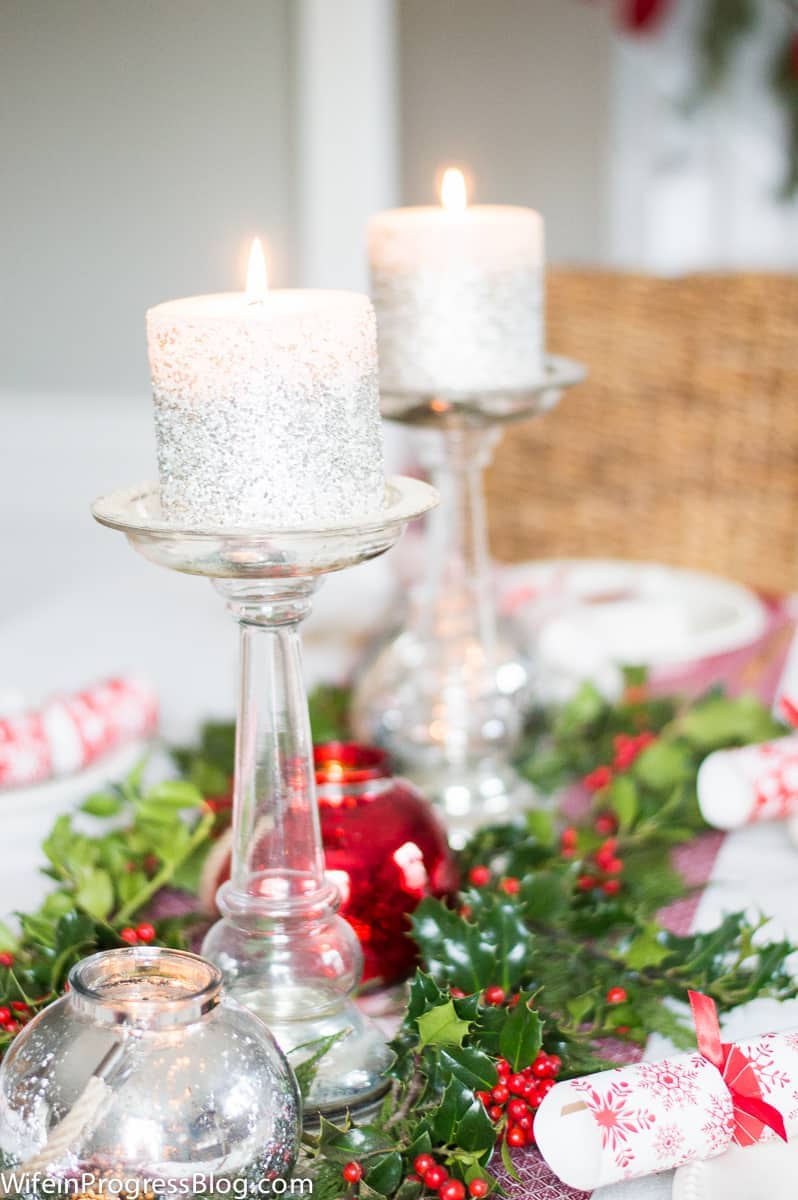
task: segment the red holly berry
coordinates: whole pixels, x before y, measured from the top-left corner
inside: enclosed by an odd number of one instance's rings
[[[508,1077],[507,1085],[511,1093],[519,1096],[523,1094],[524,1087],[526,1086],[527,1080],[523,1073],[518,1072]]]
[[[508,1127],[506,1136],[508,1145],[514,1147],[524,1147],[527,1143],[527,1133],[519,1126],[514,1124]]]
[[[628,998],[626,990],[621,987],[613,987],[606,993],[606,999],[609,1004],[615,1005],[624,1003]]]
[[[621,11],[620,19],[623,28],[630,32],[641,33],[649,30],[662,20],[671,4],[671,0],[624,0]]]
[[[152,924],[147,923],[143,923],[138,925],[135,932],[140,942],[147,943],[152,942],[156,936],[156,931]]]
[[[10,1020],[3,1023],[1,1027],[6,1033],[17,1033],[21,1027],[18,1021]]]
[[[512,1121],[517,1123],[528,1114],[529,1110],[527,1103],[522,1099],[518,1097],[512,1099],[508,1102],[507,1109],[508,1116]]]
[[[452,986],[450,989],[450,994],[452,998],[461,999],[466,998],[466,993],[461,989],[457,987]]]
[[[438,1192],[440,1200],[465,1200],[466,1192],[465,1186],[459,1179],[448,1179],[444,1184],[439,1187]]]
[[[497,1122],[503,1117],[504,1111],[503,1106],[496,1104],[498,1105],[493,1105],[488,1108],[488,1115],[493,1122]]]
[[[485,989],[484,994],[484,1000],[488,1005],[498,1006],[504,1003],[506,999],[506,994],[503,988],[497,985],[493,985]]]
[[[580,875],[577,879],[577,888],[581,891],[590,891],[596,886],[598,881],[592,876],[588,875]]]
[[[0,966],[11,968],[14,964],[14,955],[9,952],[5,951],[0,953]]]
[[[622,873],[624,866],[623,861],[616,857],[612,857],[605,862],[603,869],[607,874],[616,875]]]
[[[435,1161],[432,1155],[426,1153],[418,1156],[414,1159],[414,1171],[423,1179],[430,1168],[435,1165]]]
[[[620,880],[616,879],[608,879],[601,886],[603,893],[608,896],[612,896],[617,894],[620,892],[622,885]]]
[[[439,1189],[449,1178],[448,1173],[444,1167],[438,1164],[434,1164],[426,1173],[424,1180],[426,1186],[433,1190]]]
[[[490,1192],[490,1185],[487,1180],[478,1177],[473,1179],[469,1182],[468,1189],[470,1196],[477,1200],[482,1200]]]
[[[597,792],[609,785],[613,777],[613,773],[611,767],[607,765],[603,765],[596,768],[583,778],[583,782],[585,787],[592,792]]]
[[[500,1083],[491,1090],[491,1098],[496,1105],[505,1105],[510,1096],[509,1089],[505,1085]]]
[[[491,1103],[490,1091],[480,1090],[475,1092],[475,1095],[487,1108]]]
[[[606,813],[598,816],[594,825],[596,832],[603,836],[610,834],[614,834],[617,830],[618,825],[615,817],[612,814]]]
[[[544,1078],[538,1086],[538,1092],[541,1098],[544,1098],[555,1085],[555,1080],[552,1078]]]
[[[3,1005],[0,1009],[0,1026],[11,1019],[11,1012],[9,1008]]]
[[[348,1183],[355,1184],[359,1182],[363,1175],[363,1169],[360,1163],[352,1161],[345,1164],[342,1170],[342,1176]]]
[[[491,871],[486,865],[475,865],[469,872],[469,880],[472,885],[479,888],[484,886],[491,880]]]
[[[137,945],[139,940],[136,930],[130,927],[126,927],[121,930],[119,934],[120,939],[130,945]]]
[[[508,876],[501,881],[500,886],[503,891],[508,895],[514,895],[519,893],[521,885],[519,878]]]
[[[548,1061],[553,1075],[558,1074],[562,1066],[562,1059],[557,1055],[550,1055]]]
[[[567,827],[561,832],[560,843],[562,848],[567,849],[572,849],[577,846],[578,838],[578,831],[573,827]]]
[[[630,1033],[630,1026],[626,1025],[620,1025],[616,1027],[615,1033],[624,1035]]]
[[[503,1058],[499,1058],[496,1063],[497,1074],[501,1077],[508,1077],[511,1073],[511,1068],[509,1062]]]
[[[31,1011],[27,1004],[19,1001],[12,1001],[10,1006],[15,1012],[24,1016],[29,1016]]]

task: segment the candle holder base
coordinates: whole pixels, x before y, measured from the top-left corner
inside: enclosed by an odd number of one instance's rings
[[[519,644],[517,629],[497,615],[488,545],[482,476],[504,424],[536,416],[554,407],[564,390],[584,380],[584,368],[568,359],[548,355],[540,384],[527,390],[468,395],[386,394],[382,400],[383,415],[418,430],[419,455],[442,498],[427,529],[427,575],[411,592],[406,621],[399,633],[375,646],[359,674],[353,704],[355,735],[384,745],[403,772],[441,806],[453,843],[458,846],[478,826],[508,820],[539,800],[534,790],[519,777],[511,762],[522,731],[524,709],[533,705],[533,651]]]
[[[497,756],[459,767],[447,765],[431,771],[417,770],[413,772],[414,781],[420,788],[438,807],[443,815],[450,843],[454,849],[461,849],[477,829],[487,825],[507,823],[532,807],[541,807],[541,798],[535,788],[518,774],[512,764]]]
[[[356,525],[341,525],[320,529],[181,529],[163,519],[157,485],[147,484],[117,492],[94,503],[95,519],[124,533],[137,552],[160,566],[210,578],[240,628],[241,682],[236,735],[231,877],[216,894],[222,918],[208,933],[203,951],[221,967],[231,994],[265,1020],[296,1065],[319,1049],[318,1039],[335,1039],[320,1061],[305,1106],[311,1117],[372,1105],[384,1089],[391,1056],[382,1035],[355,1006],[351,997],[362,976],[362,952],[353,928],[336,914],[340,895],[325,876],[307,699],[303,683],[299,626],[308,613],[319,577],[380,555],[399,539],[407,523],[437,503],[436,491],[420,481],[398,477],[387,480],[384,509]]]
[[[235,910],[228,883],[221,888],[218,903],[225,916],[207,933],[201,952],[222,969],[228,993],[265,1022],[295,1069],[329,1039],[335,1039],[319,1062],[304,1106],[311,1125],[321,1115],[330,1118],[346,1109],[360,1111],[378,1099],[388,1087],[386,1074],[393,1058],[379,1029],[369,1021],[350,998],[341,994],[340,979],[331,975],[328,988],[323,984],[323,972],[346,962],[352,955],[352,930],[334,911],[338,899],[333,888],[326,888],[292,917],[276,912],[269,918],[267,903],[250,904],[250,914]]]

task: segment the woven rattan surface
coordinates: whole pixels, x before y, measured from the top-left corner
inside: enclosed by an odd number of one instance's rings
[[[582,556],[651,559],[715,571],[765,589],[798,590],[798,278],[763,274],[706,274],[670,279],[594,271],[554,271],[548,283],[547,343],[550,350],[582,361],[589,370],[589,381],[566,394],[558,410],[507,430],[487,479],[493,554],[507,562],[540,557]]]

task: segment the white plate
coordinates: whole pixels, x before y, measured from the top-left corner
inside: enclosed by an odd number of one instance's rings
[[[639,563],[610,560],[554,560],[528,564],[511,571],[512,583],[521,589],[525,585],[534,591],[517,614],[535,623],[545,644],[588,643],[601,648],[605,658],[620,664],[670,666],[726,653],[749,645],[764,633],[767,617],[764,605],[751,590],[718,576],[651,563]]]

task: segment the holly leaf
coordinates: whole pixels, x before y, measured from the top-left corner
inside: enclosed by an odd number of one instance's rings
[[[444,1002],[445,994],[431,976],[418,968],[410,986],[410,991],[407,1015],[412,1020],[431,1007]]]
[[[347,1119],[345,1126],[338,1126],[321,1116],[318,1137],[318,1144],[327,1157],[342,1163],[370,1154],[381,1151],[387,1151],[392,1148],[390,1139],[384,1132],[373,1125],[354,1125]]]
[[[609,807],[617,816],[620,830],[628,830],[633,826],[639,810],[639,803],[637,789],[632,779],[627,775],[619,775],[614,778],[606,794],[606,800]]]
[[[106,871],[99,869],[85,869],[80,872],[74,895],[75,904],[97,920],[105,920],[112,911],[114,903],[114,890],[110,876]]]
[[[419,1049],[429,1046],[462,1046],[463,1039],[468,1034],[471,1023],[458,1017],[453,1002],[450,998],[446,1003],[437,1006],[419,1015],[416,1022],[419,1032]]]
[[[488,986],[495,972],[495,958],[493,946],[485,940],[479,928],[448,908],[438,900],[427,898],[419,904],[412,917],[413,935],[430,974],[442,981],[447,981],[468,993],[477,992]]]
[[[643,750],[635,762],[633,769],[634,776],[644,785],[659,791],[669,791],[688,778],[691,773],[691,757],[688,748],[682,745],[662,740],[654,742]]]
[[[647,967],[658,965],[666,959],[670,957],[671,953],[662,936],[662,931],[657,925],[650,923],[645,926],[638,935],[631,942],[624,952],[623,959],[627,967],[632,970],[641,970]]]
[[[501,1032],[499,1043],[500,1053],[510,1064],[515,1073],[533,1062],[542,1045],[542,1023],[538,1014],[531,1007],[532,993],[521,993],[519,1001],[511,1011]]]
[[[510,992],[520,981],[533,945],[533,936],[523,920],[520,904],[509,898],[475,892],[468,892],[466,899],[474,914],[473,922],[451,911],[440,901],[426,898],[418,907],[412,919],[415,938],[431,974],[448,981],[468,993],[478,992],[495,982]]]
[[[495,1064],[489,1055],[475,1048],[461,1047],[457,1048],[440,1049],[438,1055],[439,1064],[444,1071],[457,1078],[473,1091],[487,1091],[497,1085],[498,1078]]]
[[[515,1182],[522,1182],[513,1162],[506,1139],[502,1139],[501,1146],[501,1155],[502,1163],[506,1171]]]
[[[117,815],[124,808],[124,802],[118,793],[109,791],[91,794],[80,807],[81,811],[90,815],[105,818]]]
[[[544,922],[549,923],[558,917],[567,908],[569,901],[562,874],[554,871],[540,871],[524,880],[520,893],[525,918],[533,923]]]
[[[442,1095],[441,1102],[432,1119],[432,1136],[440,1144],[456,1146],[467,1151],[481,1151],[490,1149],[495,1141],[495,1129],[484,1107],[469,1088],[465,1087],[457,1078],[451,1078]]]
[[[192,783],[187,780],[168,780],[160,783],[148,790],[141,803],[140,808],[150,813],[153,809],[162,808],[176,810],[198,807],[204,804],[204,798],[199,789]]]
[[[784,733],[782,727],[756,698],[750,695],[733,698],[720,694],[711,694],[685,713],[678,723],[678,732],[700,750],[707,751],[723,746],[764,741]]]
[[[401,1153],[397,1151],[391,1151],[372,1160],[365,1174],[365,1180],[369,1188],[381,1196],[390,1196],[400,1184],[403,1174],[403,1159]]]
[[[534,839],[545,846],[553,846],[555,839],[555,829],[552,814],[542,809],[532,809],[526,813],[524,818],[527,830]]]
[[[581,995],[575,996],[568,1000],[566,1004],[566,1008],[575,1025],[582,1024],[595,1007],[595,1001],[593,996],[588,993],[584,993]]]

